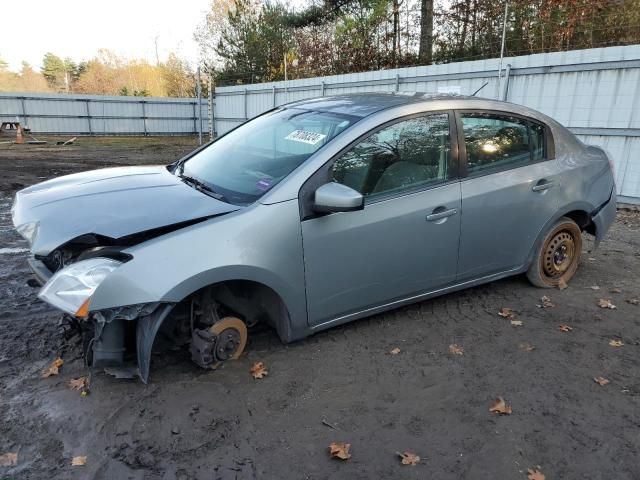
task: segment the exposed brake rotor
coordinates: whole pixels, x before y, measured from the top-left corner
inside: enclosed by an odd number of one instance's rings
[[[233,359],[237,359],[243,352],[246,345],[247,335],[247,329],[245,323],[241,320],[235,317],[226,317],[213,324],[209,330],[216,338],[215,358],[219,361],[223,361]]]
[[[191,347],[192,360],[203,368],[216,368],[224,361],[236,359],[242,354],[246,345],[247,335],[247,329],[245,323],[241,320],[235,317],[225,317],[206,329],[197,329],[193,331]]]

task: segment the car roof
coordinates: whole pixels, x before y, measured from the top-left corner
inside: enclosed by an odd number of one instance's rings
[[[441,100],[484,100],[476,97],[452,94],[417,92],[378,92],[374,93],[346,94],[322,97],[298,101],[282,105],[286,108],[302,108],[311,110],[329,112],[346,115],[365,117],[382,110],[407,104]]]

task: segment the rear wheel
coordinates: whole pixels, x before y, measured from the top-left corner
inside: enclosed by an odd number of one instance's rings
[[[551,288],[568,283],[577,270],[582,249],[582,238],[580,229],[574,221],[566,217],[562,217],[551,229],[538,248],[533,262],[527,273],[528,280],[535,286],[543,288]]]

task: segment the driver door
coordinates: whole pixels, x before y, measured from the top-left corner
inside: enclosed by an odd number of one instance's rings
[[[460,230],[461,191],[457,176],[457,145],[450,140],[455,127],[451,113],[442,112],[407,118],[385,126],[353,146],[329,165],[327,180],[342,183],[363,194],[365,201],[364,210],[311,216],[302,220],[302,229],[309,325],[313,326],[420,295],[452,284],[456,276]]]

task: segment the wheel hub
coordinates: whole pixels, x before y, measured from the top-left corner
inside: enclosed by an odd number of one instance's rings
[[[217,337],[215,353],[216,360],[224,361],[232,357],[240,345],[241,338],[240,337],[240,332],[234,328],[227,328],[220,333]]]

